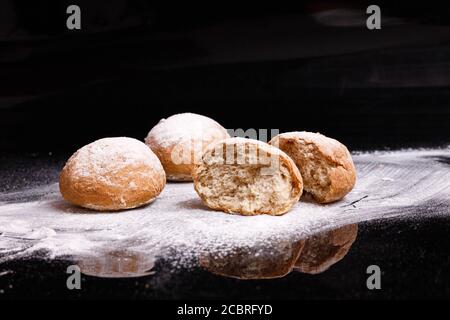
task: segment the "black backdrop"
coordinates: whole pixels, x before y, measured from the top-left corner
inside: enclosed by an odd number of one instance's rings
[[[0,150],[28,152],[71,151],[98,138],[109,136],[131,136],[141,140],[160,118],[179,112],[189,111],[211,116],[228,128],[244,128],[318,131],[342,140],[353,149],[390,148],[425,146],[442,146],[449,143],[450,102],[450,28],[448,17],[450,6],[444,2],[427,5],[392,1],[378,4],[382,7],[382,30],[370,31],[364,25],[366,1],[300,1],[295,5],[272,6],[223,3],[182,4],[167,2],[133,1],[76,1],[82,9],[82,31],[68,31],[65,26],[65,7],[72,2],[47,0],[35,3],[7,0],[2,2],[0,28]]]
[[[278,7],[213,2],[180,4],[169,1],[127,0],[42,0],[38,1],[0,0],[0,191],[13,190],[57,181],[58,169],[69,154],[86,143],[105,136],[130,136],[142,139],[159,119],[178,112],[191,111],[211,116],[228,128],[243,128],[320,131],[341,140],[353,149],[395,148],[449,145],[450,141],[450,31],[448,2],[376,1],[382,8],[382,30],[368,31],[363,24],[366,1],[297,1],[295,6],[276,3]],[[335,268],[313,280],[294,273],[280,280],[236,285],[238,281],[213,276],[204,272],[180,273],[167,292],[148,289],[146,281],[91,278],[81,296],[64,288],[66,261],[16,260],[2,266],[2,270],[14,270],[11,276],[1,276],[0,288],[6,288],[7,297],[72,298],[202,298],[215,296],[265,298],[400,298],[441,297],[448,293],[445,276],[447,248],[438,244],[447,242],[448,219],[437,212],[436,217],[426,216],[434,209],[418,207],[412,218],[389,221],[380,225],[374,222],[360,226],[358,239],[349,255]],[[388,267],[382,292],[367,292],[361,270],[375,261]],[[78,3],[82,9],[82,31],[69,32],[65,28],[65,8],[70,3]]]

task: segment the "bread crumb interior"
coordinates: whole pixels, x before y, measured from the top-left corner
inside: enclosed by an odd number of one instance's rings
[[[309,193],[318,198],[324,198],[328,192],[331,184],[329,176],[329,166],[326,161],[313,144],[306,143],[302,140],[298,141],[287,141],[279,147],[292,158],[296,164],[302,176],[304,185],[304,190]]]
[[[204,170],[199,174],[198,185],[199,192],[207,198],[209,203],[215,207],[220,208],[228,208],[228,212],[238,212],[246,214],[269,213],[275,211],[282,210],[290,200],[293,191],[292,180],[288,169],[284,166],[271,170],[268,166],[256,165],[215,164]],[[265,169],[262,174],[261,169]]]

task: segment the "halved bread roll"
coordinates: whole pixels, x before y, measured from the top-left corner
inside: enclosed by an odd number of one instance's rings
[[[205,204],[212,209],[219,210],[229,213],[236,213],[244,215],[256,215],[260,214],[279,215],[286,213],[299,199],[303,190],[303,183],[300,173],[292,160],[284,152],[265,143],[255,140],[240,138],[230,138],[221,141],[209,147],[203,155],[200,163],[196,165],[193,172],[194,184],[195,189]]]
[[[329,203],[340,199],[350,192],[354,186],[356,181],[356,171],[350,154],[348,150],[343,144],[336,140],[317,133],[305,132],[292,132],[281,134],[272,139],[269,143],[279,148],[291,157],[296,164],[301,173],[303,179],[305,191],[311,194],[318,203]]]

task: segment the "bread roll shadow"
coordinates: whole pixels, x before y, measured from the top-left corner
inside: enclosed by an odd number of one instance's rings
[[[183,201],[178,204],[181,208],[190,210],[194,210],[211,211],[201,200],[200,198],[194,198],[196,199],[191,199]],[[213,213],[215,212],[210,212]]]
[[[126,211],[130,211],[130,209],[126,209],[106,211],[100,211],[93,209],[85,208],[68,202],[63,199],[57,200],[47,203],[53,209],[65,214],[85,214],[98,215],[113,214],[117,214]],[[139,209],[148,207],[157,199],[153,199],[152,201],[146,204],[142,205]]]

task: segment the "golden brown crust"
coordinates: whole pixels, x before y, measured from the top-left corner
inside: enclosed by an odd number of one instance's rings
[[[157,142],[155,142],[152,136],[146,138],[146,143],[151,149],[158,157],[163,165],[166,175],[167,180],[172,181],[191,181],[191,173],[190,175],[192,164],[174,164],[171,158],[172,150],[176,146],[172,145],[165,147],[160,146]]]
[[[62,196],[68,201],[79,206],[100,211],[112,211],[128,209],[138,207],[152,202],[164,188],[166,179],[164,171],[158,159],[148,147],[138,140],[127,138],[108,138],[96,141],[78,150],[67,162],[60,175],[60,181],[59,185]]]
[[[305,164],[311,163],[311,159],[306,158],[298,151],[305,151],[314,154],[314,160],[322,161],[327,167],[327,175],[328,185],[325,192],[312,192],[314,187],[309,185],[304,178],[305,190],[311,192],[315,200],[320,203],[329,203],[341,199],[352,190],[356,182],[356,170],[350,154],[348,150],[343,144],[336,140],[322,135],[318,133],[302,132],[291,132],[281,134],[272,139],[269,143],[279,148],[287,153],[294,161],[305,179]]]
[[[265,143],[255,140],[239,138],[230,138],[218,142],[207,149],[202,157],[202,161],[196,165],[193,173],[194,183],[194,187],[204,203],[209,207],[215,210],[223,211],[229,213],[237,213],[243,215],[256,215],[260,214],[281,215],[287,212],[294,204],[298,202],[303,190],[303,184],[301,176],[295,164],[284,152]],[[223,176],[208,176],[213,168],[224,164],[231,165],[237,174],[230,180],[239,180],[239,174],[236,170],[247,169],[251,171],[252,166],[257,167],[254,171],[254,178],[258,178],[262,171],[259,171],[261,167],[275,170],[276,174],[280,174],[281,169],[287,171],[290,180],[290,187],[286,190],[278,191],[285,194],[281,204],[278,199],[263,207],[252,206],[252,198],[257,198],[262,194],[272,193],[275,186],[271,185],[269,190],[252,191],[248,198],[242,197],[239,193],[234,197],[230,195],[229,205],[224,205],[224,201],[220,201],[220,197],[223,197],[226,192],[226,186],[216,194],[211,195],[211,191],[202,179],[206,178],[207,183],[212,180],[221,185],[228,185]],[[243,199],[250,204],[247,206],[238,204]],[[257,150],[255,155],[249,150]],[[231,158],[232,163],[228,163]]]
[[[206,148],[213,143],[229,137],[228,131],[215,121],[207,117],[191,113],[175,114],[167,119],[162,119],[156,126],[152,128],[145,140],[145,142],[159,158],[164,168],[168,180],[173,181],[192,181],[192,171],[196,162],[198,162]]]

